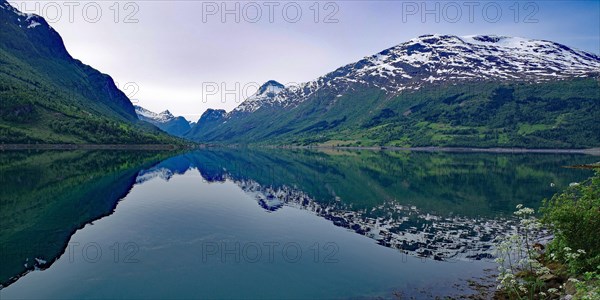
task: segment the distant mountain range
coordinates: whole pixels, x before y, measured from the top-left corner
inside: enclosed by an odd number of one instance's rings
[[[72,143],[123,144],[180,143],[178,139],[173,138],[147,123],[139,121],[133,105],[123,92],[116,87],[112,78],[73,58],[67,51],[59,34],[40,16],[22,13],[4,0],[0,0],[0,143]]]
[[[209,143],[256,143],[271,144],[326,145],[451,146],[504,147],[553,147],[564,148],[600,146],[600,123],[600,87],[598,81],[600,69],[600,57],[553,42],[513,37],[486,35],[461,37],[449,35],[424,35],[342,67],[313,81],[294,86],[285,87],[275,81],[266,82],[258,92],[229,113],[217,110],[208,110],[186,136],[192,140]]]
[[[137,115],[140,120],[150,123],[156,126],[162,130],[172,135],[179,137],[183,136],[191,129],[191,125],[196,123],[191,123],[181,116],[177,117],[174,116],[167,110],[157,114],[142,107],[135,105],[135,110]]]

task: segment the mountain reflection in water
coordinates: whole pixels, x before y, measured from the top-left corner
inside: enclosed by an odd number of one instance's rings
[[[340,226],[376,240],[378,244],[421,257],[444,261],[493,258],[492,247],[496,237],[511,230],[515,224],[511,214],[517,204],[523,203],[537,209],[543,197],[548,197],[572,181],[586,176],[561,167],[582,156],[521,154],[517,155],[348,151],[319,152],[307,151],[242,151],[220,149],[215,151],[200,151],[171,158],[150,169],[143,171],[137,179],[138,183],[158,176],[167,181],[175,174],[183,174],[192,169],[198,170],[205,181],[212,182],[234,181],[244,192],[252,195],[260,206],[270,212],[289,206],[309,211]]]
[[[232,182],[248,194],[268,213],[276,214],[289,207],[308,211],[335,224],[375,240],[379,244],[412,255],[442,261],[456,261],[491,258],[494,237],[509,230],[512,223],[511,213],[518,203],[538,209],[542,198],[551,196],[571,183],[589,177],[590,171],[561,168],[566,165],[594,162],[597,158],[578,155],[528,154],[434,153],[354,151],[263,150],[237,149],[209,149],[180,154],[143,151],[74,151],[0,152],[1,210],[2,227],[0,232],[2,268],[0,272],[0,282],[5,288],[29,271],[48,268],[63,254],[72,235],[83,226],[113,213],[118,203],[136,185],[142,185],[157,177],[168,181],[175,175],[199,171],[202,180],[209,183]]]

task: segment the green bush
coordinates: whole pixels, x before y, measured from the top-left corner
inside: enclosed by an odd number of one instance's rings
[[[585,181],[569,188],[562,193],[555,195],[551,200],[545,200],[542,210],[543,214],[543,221],[552,231],[555,237],[548,246],[549,254],[567,265],[571,273],[578,274],[597,271],[600,264],[600,171],[596,175]]]

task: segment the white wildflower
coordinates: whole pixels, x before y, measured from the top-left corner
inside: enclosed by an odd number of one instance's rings
[[[528,291],[527,288],[522,285],[519,286],[519,290],[520,290],[525,293],[529,292]]]

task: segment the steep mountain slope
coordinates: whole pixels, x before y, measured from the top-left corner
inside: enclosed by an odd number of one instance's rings
[[[289,86],[257,105],[252,105],[251,113],[243,114],[228,113],[220,122],[193,134],[196,141],[219,143],[257,143],[422,146],[535,147],[558,147],[563,148],[600,146],[599,125],[594,120],[600,117],[600,89],[597,80],[600,68],[600,57],[553,42],[500,36],[477,36],[425,35],[388,49],[359,61],[342,67],[316,80],[296,86]],[[239,107],[248,106],[244,101]]]
[[[168,110],[162,112],[158,114],[151,111],[147,110],[142,107],[138,106],[134,106],[137,115],[140,120],[147,122],[154,125],[164,131],[172,135],[176,136],[181,137],[190,130],[191,126],[189,122],[183,117],[180,116],[178,117],[173,116]]]
[[[132,102],[115,86],[112,78],[72,58],[67,51],[59,34],[40,16],[21,13],[4,0],[0,0],[0,141],[4,143],[24,143],[35,142],[58,143],[150,143],[171,142],[172,140],[153,126],[138,121]]]
[[[219,110],[209,109],[204,112],[200,118],[186,135],[187,138],[201,135],[210,130],[222,124],[227,114],[225,110]]]

